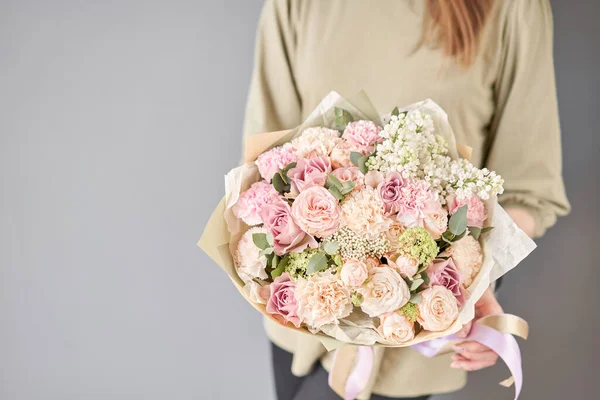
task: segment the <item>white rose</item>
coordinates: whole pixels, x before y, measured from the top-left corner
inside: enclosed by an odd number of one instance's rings
[[[428,331],[443,331],[449,328],[456,319],[459,313],[457,300],[451,291],[442,286],[434,286],[421,292],[421,300],[418,306],[419,312],[418,322]]]
[[[380,325],[377,330],[383,338],[389,341],[399,343],[404,343],[414,339],[415,332],[414,331],[414,323],[408,320],[406,317],[395,312],[387,313],[380,316]]]
[[[367,266],[364,262],[355,260],[348,260],[343,266],[340,275],[341,280],[347,287],[354,288],[361,286],[368,277],[368,270]]]
[[[244,285],[243,290],[244,295],[252,302],[262,304],[266,304],[269,296],[269,286],[264,282],[259,283],[255,281],[249,281]]]
[[[367,313],[370,317],[376,317],[383,314],[397,310],[408,302],[410,298],[410,294],[409,287],[397,271],[392,268],[385,266],[371,269],[368,282],[358,289],[359,293],[363,295],[363,301],[361,305],[362,310]]]

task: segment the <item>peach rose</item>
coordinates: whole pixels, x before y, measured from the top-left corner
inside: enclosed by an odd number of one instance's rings
[[[403,256],[393,256],[387,259],[390,266],[398,271],[402,277],[406,277],[411,278],[417,273],[419,265],[417,261],[413,259]]]
[[[364,261],[367,267],[368,272],[369,271],[373,268],[375,268],[380,267],[381,263],[380,263],[379,259],[372,257],[367,257],[365,261]]]
[[[423,222],[423,227],[430,233],[432,237],[436,240],[440,239],[443,233],[447,230],[448,224],[448,212],[441,206],[435,210],[431,212],[427,212],[424,217]]]
[[[406,228],[400,223],[396,221],[393,221],[390,227],[385,233],[385,237],[389,240],[391,252],[396,252],[400,250],[398,240],[400,236]]]
[[[391,312],[379,316],[380,324],[377,330],[383,338],[389,341],[397,343],[404,343],[414,339],[414,323],[408,320],[406,317],[395,312]]]
[[[427,331],[442,331],[448,329],[457,318],[459,313],[458,304],[457,299],[450,290],[442,286],[433,286],[421,292],[421,300],[418,305],[419,313],[418,321]]]
[[[365,281],[368,277],[368,268],[365,262],[354,260],[348,260],[343,264],[340,275],[340,278],[347,287],[354,288],[360,287]]]
[[[352,181],[356,184],[355,189],[360,189],[364,184],[364,176],[357,166],[351,166],[349,167],[344,167],[333,170],[332,175],[342,182]]]
[[[369,271],[369,280],[357,291],[362,295],[364,300],[361,305],[362,310],[371,317],[376,317],[383,314],[394,311],[405,305],[409,301],[410,297],[409,287],[399,273],[392,268],[385,266],[378,268],[374,268]]]
[[[292,205],[291,210],[291,215],[302,230],[310,235],[321,237],[326,237],[334,234],[339,229],[340,209],[339,202],[329,191],[322,187],[312,187],[300,193]]]
[[[334,169],[353,166],[350,157],[351,152],[361,152],[355,145],[345,140],[340,142],[335,146],[331,152],[330,157],[332,165]],[[360,153],[364,155],[368,154]]]
[[[345,287],[341,281],[329,271],[317,273],[310,275],[306,278],[298,278],[294,295],[298,305],[297,314],[303,322],[314,329],[320,329],[323,325],[332,324],[338,324],[339,319],[347,317],[352,311],[353,306],[351,300],[351,295],[349,289]]]

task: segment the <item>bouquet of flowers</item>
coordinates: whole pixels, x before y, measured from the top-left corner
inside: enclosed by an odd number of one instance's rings
[[[408,346],[451,335],[474,318],[474,305],[493,281],[517,265],[535,246],[498,204],[496,196],[502,193],[503,179],[491,170],[477,168],[469,162],[470,148],[456,144],[446,113],[430,99],[395,110],[381,118],[363,93],[347,100],[332,91],[301,126],[290,130],[260,134],[249,138],[245,146],[245,164],[231,171],[226,178],[226,196],[211,217],[199,244],[227,273],[245,298],[264,315],[289,327],[318,337],[329,350],[348,343],[367,346]]]

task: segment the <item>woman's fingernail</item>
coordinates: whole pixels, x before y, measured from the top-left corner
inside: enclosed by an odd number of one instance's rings
[[[453,346],[453,350],[458,353],[460,353],[464,351],[464,348],[463,348],[459,346]]]

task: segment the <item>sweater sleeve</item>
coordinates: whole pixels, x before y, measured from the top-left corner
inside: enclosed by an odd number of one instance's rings
[[[296,41],[294,22],[296,18],[296,4],[290,0],[265,0],[261,14],[256,39],[254,67],[247,102],[244,125],[244,135],[248,135],[291,128],[301,123],[301,103],[294,76],[294,64]]]
[[[511,1],[506,11],[506,22],[503,27],[500,59],[501,63],[495,87],[496,112],[491,122],[486,166],[500,174],[505,180],[505,193],[498,199],[504,207],[516,206],[524,208],[534,216],[536,227],[535,237],[539,237],[556,222],[557,217],[566,215],[571,209],[565,193],[562,175],[561,142],[553,60],[553,23],[549,0],[538,0],[518,1]]]

